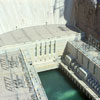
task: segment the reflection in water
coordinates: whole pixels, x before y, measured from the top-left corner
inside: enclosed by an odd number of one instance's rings
[[[63,72],[58,69],[56,70],[55,70],[39,73],[39,75],[41,80],[44,88],[47,94],[49,100],[88,100],[88,98],[79,90],[78,89],[73,83],[74,82],[72,82],[67,78],[66,78],[65,74],[61,73]]]
[[[56,100],[61,100],[70,99],[70,98],[75,96],[77,92],[74,90],[70,90],[66,92],[62,95],[60,92],[57,97],[59,98]]]

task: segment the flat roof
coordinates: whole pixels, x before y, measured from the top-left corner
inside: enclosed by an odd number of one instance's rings
[[[56,37],[67,36],[65,35],[70,36],[71,34],[75,34],[77,30],[77,29],[71,27],[67,27],[64,25],[49,25],[45,26],[38,26],[28,27],[21,29],[20,29],[13,31],[0,35],[0,46],[10,45],[22,43],[29,42],[37,40],[46,39]]]

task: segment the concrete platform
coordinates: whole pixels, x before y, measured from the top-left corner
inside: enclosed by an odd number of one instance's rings
[[[41,40],[59,37],[69,36],[68,37],[72,35],[73,34],[78,35],[77,32],[78,34],[78,30],[74,28],[73,31],[71,28],[73,27],[67,27],[64,25],[49,25],[45,26],[36,26],[20,29],[13,31],[0,35],[0,46],[11,45],[22,43],[31,42],[33,42],[37,40]]]
[[[0,47],[0,72],[1,70],[0,77],[0,88],[1,88],[0,92],[1,92],[0,96],[0,100],[25,100],[34,100],[33,98],[37,98],[36,100],[47,100],[47,98],[44,90],[38,76],[37,72],[54,69],[54,68],[58,68],[59,62],[68,41],[76,40],[80,40],[81,38],[81,33],[78,32],[77,29],[76,29],[72,27],[67,27],[64,25],[48,25],[50,26],[45,26],[31,27],[18,30],[1,35],[0,36]]]

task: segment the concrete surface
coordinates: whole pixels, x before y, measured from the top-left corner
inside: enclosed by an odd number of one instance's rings
[[[78,39],[78,33],[76,29],[72,30],[73,29],[69,29],[72,27],[66,27],[66,26],[62,24],[63,25],[53,25],[41,26],[29,27],[21,29],[20,29],[13,31],[0,35],[0,46],[11,45],[16,44],[29,42],[33,42],[37,40],[50,39],[50,38],[63,37],[68,36],[69,38],[72,34],[77,36]],[[79,35],[81,36],[80,33]]]
[[[72,4],[73,0],[0,0],[0,34],[4,33],[21,28],[33,26],[43,25],[54,24],[66,24],[67,21],[65,20],[71,20],[68,18],[72,17],[69,15],[71,15],[70,13],[72,9]]]

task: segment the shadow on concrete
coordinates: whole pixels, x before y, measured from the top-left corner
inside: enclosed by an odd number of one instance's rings
[[[55,16],[56,10],[59,10],[59,15],[60,19],[62,17],[64,17],[64,18],[66,21],[66,26],[70,26],[74,26],[75,22],[75,7],[74,0],[55,0],[54,2],[53,9],[53,13]],[[71,27],[69,27],[69,28],[70,28]]]
[[[64,17],[66,21],[66,25],[67,25],[68,19],[69,19],[67,14],[67,10],[68,6],[67,8],[68,2],[68,0],[65,0],[64,3],[64,10],[63,14],[64,12]]]
[[[75,8],[74,1],[75,0],[64,0],[64,17],[66,21],[66,25],[73,25],[74,23],[74,15],[75,17],[74,13],[75,9],[74,6]]]
[[[76,27],[75,26],[75,4],[74,0],[64,0],[64,13],[63,11],[64,18],[66,21],[66,27],[67,27],[71,30],[76,32],[80,32],[80,30]]]

